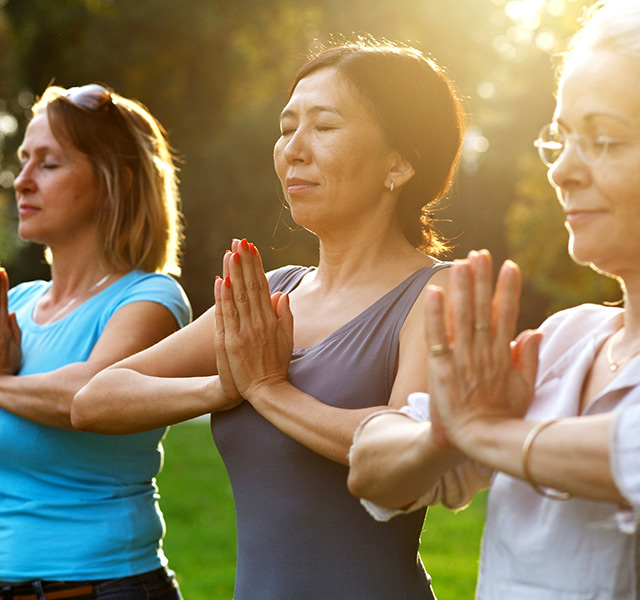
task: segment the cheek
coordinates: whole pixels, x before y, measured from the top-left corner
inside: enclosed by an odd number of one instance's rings
[[[284,158],[284,145],[279,141],[274,145],[273,156],[274,168],[278,177],[282,180],[284,176],[284,172],[286,167],[286,161]]]
[[[635,215],[640,215],[640,169],[630,168],[620,172],[607,172],[598,177],[594,177],[594,185],[600,194],[607,199],[609,205],[628,216]]]

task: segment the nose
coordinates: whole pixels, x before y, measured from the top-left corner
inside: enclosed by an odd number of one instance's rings
[[[590,174],[590,169],[579,156],[578,144],[576,140],[572,139],[567,141],[561,153],[555,162],[549,167],[547,176],[552,186],[559,190],[565,188],[583,185],[589,180]]]
[[[36,185],[31,174],[31,170],[26,163],[22,167],[19,173],[14,180],[13,185],[15,192],[22,193],[31,189]]]
[[[286,161],[290,164],[298,162],[308,162],[310,154],[306,131],[302,127],[298,127],[289,137],[284,146],[283,155]]]

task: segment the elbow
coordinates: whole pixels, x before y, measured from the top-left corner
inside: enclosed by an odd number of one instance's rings
[[[350,493],[357,498],[371,499],[374,494],[374,486],[375,478],[371,478],[371,469],[367,467],[368,462],[363,456],[363,451],[358,446],[354,446],[351,452],[350,459],[350,466],[347,481],[347,486]]]
[[[354,496],[358,498],[367,498],[367,486],[363,483],[362,479],[357,472],[350,468],[347,482],[347,486],[350,493]]]
[[[99,420],[94,409],[92,408],[90,384],[87,384],[76,393],[71,404],[70,413],[70,418],[73,428],[81,431],[94,432],[100,432],[98,426]]]

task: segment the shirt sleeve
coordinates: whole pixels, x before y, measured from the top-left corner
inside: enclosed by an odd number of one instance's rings
[[[127,304],[144,301],[155,302],[167,308],[173,315],[180,327],[184,327],[190,322],[192,315],[190,303],[183,289],[177,281],[168,275],[157,273],[144,273],[137,276],[127,283],[126,288],[114,298],[108,317]]]
[[[372,517],[378,521],[387,521],[400,514],[406,514],[430,505],[441,504],[450,509],[459,509],[465,507],[471,500],[477,491],[488,486],[492,474],[491,470],[471,460],[465,460],[454,468],[444,473],[436,483],[411,505],[402,509],[389,509],[364,499],[359,500]],[[408,404],[398,410],[388,409],[371,414],[360,424],[354,435],[354,444],[357,439],[363,427],[371,420],[383,414],[401,414],[418,422],[425,422],[430,420],[429,395],[424,393],[415,393],[408,396]]]
[[[628,533],[635,532],[640,522],[640,405],[635,404],[616,412],[614,416],[614,423],[611,442],[611,456],[610,461],[612,474],[616,484],[621,493],[630,504],[630,509],[618,513],[618,525],[621,530]]]

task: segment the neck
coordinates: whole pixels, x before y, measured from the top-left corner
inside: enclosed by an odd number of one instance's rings
[[[624,315],[624,338],[628,340],[632,339],[636,339],[640,340],[640,281],[637,286],[634,282],[625,281],[621,283],[623,292],[624,306],[625,310]]]
[[[366,230],[360,234],[356,233],[346,236],[320,237],[319,254],[318,277],[325,287],[335,287],[343,285],[352,285],[356,282],[370,282],[381,274],[408,274],[429,263],[430,259],[415,249],[406,239],[399,229],[394,228],[376,235]]]
[[[113,269],[107,264],[101,260],[96,252],[87,251],[83,253],[74,253],[68,254],[57,252],[52,252],[51,271],[52,284],[49,294],[51,301],[58,303],[88,291],[98,282],[106,276],[113,273]]]

